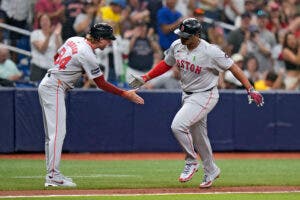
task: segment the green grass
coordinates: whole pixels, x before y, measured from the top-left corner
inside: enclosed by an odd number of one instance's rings
[[[63,160],[61,164],[61,171],[67,176],[71,176],[78,185],[77,189],[139,188],[193,188],[197,187],[202,178],[202,170],[199,171],[190,182],[182,184],[178,182],[178,177],[184,165],[184,161],[149,160],[145,161],[77,161]],[[221,178],[215,182],[214,186],[261,186],[265,185],[272,186],[300,186],[300,160],[285,160],[216,160],[222,171]],[[0,190],[29,190],[44,189],[45,163],[41,160],[10,160],[0,159]]]
[[[290,193],[286,194],[212,194],[193,194],[171,195],[153,195],[149,196],[144,195],[134,196],[104,196],[76,197],[51,197],[51,199],[56,200],[92,200],[108,200],[106,199],[113,200],[140,200],[138,199],[147,200],[197,200],[201,199],[206,200],[299,200],[300,196],[300,193]],[[37,200],[46,200],[50,198],[48,197],[39,197],[31,198],[33,197],[28,197],[26,198],[9,198],[9,199],[13,199],[24,200],[32,199]],[[3,199],[8,199],[6,198]]]

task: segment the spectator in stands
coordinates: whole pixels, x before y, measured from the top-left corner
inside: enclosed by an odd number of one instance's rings
[[[104,76],[106,80],[112,83],[121,87],[123,87],[123,83],[125,82],[125,75],[124,62],[123,55],[128,55],[129,51],[129,41],[124,39],[121,35],[115,35],[116,39],[117,40],[113,40],[111,45],[107,46],[104,50],[101,51],[96,49],[96,54],[97,58],[105,68],[104,72]]]
[[[296,0],[286,0],[281,2],[283,3],[281,4],[284,18],[285,18],[285,22],[288,24],[290,24],[294,19],[297,14],[299,15],[299,13],[297,13]]]
[[[281,30],[286,28],[288,24],[287,23],[284,19],[283,14],[281,8],[279,4],[273,1],[271,1],[268,5],[269,14],[270,14],[268,23],[266,24],[266,28],[274,34],[278,33]]]
[[[259,68],[259,64],[257,59],[253,54],[249,54],[245,59],[245,65],[244,70],[243,70],[246,76],[251,83],[254,84],[254,83],[262,78],[262,76],[259,72],[258,70]]]
[[[177,3],[177,0],[166,0],[165,2],[165,6],[162,7],[157,13],[158,34],[159,38],[159,44],[163,51],[167,50],[170,46],[172,42],[179,38],[178,37],[173,31],[179,26],[179,25],[183,19],[181,13],[175,10],[175,7]]]
[[[110,5],[104,6],[99,8],[97,14],[101,21],[108,23],[114,28],[115,34],[120,35],[122,34],[122,23],[126,20],[128,19],[129,13],[128,9],[125,7],[127,7],[126,0],[111,0],[109,4]]]
[[[268,71],[264,79],[259,80],[254,83],[254,88],[257,90],[261,91],[275,89],[284,89],[283,79],[283,75],[282,73],[278,74],[276,72],[272,71]]]
[[[245,12],[245,0],[224,0],[224,5],[225,3],[224,10],[224,14],[226,18],[226,22],[228,22],[230,24],[234,24],[236,18],[241,15],[241,14]]]
[[[2,10],[0,8],[0,23],[5,23],[6,17],[6,13]],[[0,28],[0,42],[5,42],[3,41],[4,37],[4,34],[3,33],[4,29]]]
[[[209,42],[212,42],[209,40],[208,31],[210,27],[211,29],[211,25],[208,23],[204,21],[205,12],[206,11],[200,8],[195,8],[197,9],[194,9],[193,13],[193,17],[197,19],[198,19],[201,24],[203,29],[202,30],[200,34],[201,34],[201,38]]]
[[[62,3],[62,0],[37,0],[37,3],[35,4],[34,13],[35,11],[34,25],[34,29],[37,29],[39,25],[39,19],[41,15],[46,14],[49,16],[52,24],[55,25],[64,21],[64,15],[65,7]]]
[[[17,66],[16,65],[9,57],[9,52],[7,48],[1,45],[0,48],[0,85],[5,86],[13,86],[13,82],[19,80],[22,76],[22,72],[18,70]]]
[[[186,16],[191,16],[193,11],[193,10],[190,9],[190,1],[188,0],[177,0],[177,5],[176,3],[175,9],[183,15],[181,16],[188,17]]]
[[[277,73],[281,73],[285,72],[285,64],[282,57],[282,51],[284,39],[285,33],[286,35],[286,30],[281,30],[275,35],[276,37],[276,45],[272,48],[271,53],[272,53],[273,65],[274,71]]]
[[[156,64],[162,59],[161,50],[158,43],[155,41],[153,36],[149,36],[148,33],[148,29],[146,22],[140,21],[142,22],[137,22],[134,29],[131,33],[131,35],[126,35],[130,40],[129,48],[128,63],[128,65],[126,79],[128,83],[130,79],[130,74],[134,74],[141,75],[148,71]]]
[[[146,0],[128,0],[129,6],[131,10],[130,13],[129,18],[133,25],[141,21],[148,22],[150,21],[150,11],[147,9],[148,3]]]
[[[287,30],[293,33],[295,33],[295,36],[298,38],[300,38],[300,16],[296,16],[298,17],[294,17],[296,18],[291,22],[287,28]]]
[[[300,88],[300,44],[299,40],[296,39],[294,34],[290,32],[289,32],[285,35],[283,45],[282,57],[285,63],[286,69],[286,76],[284,80],[285,86],[287,90],[295,90]]]
[[[30,1],[26,0],[27,1],[21,0],[2,0],[1,3],[1,10],[5,13],[3,13],[5,18],[4,21],[7,24],[23,29],[28,29],[28,26],[27,21],[29,16],[30,10],[30,5],[31,5]],[[14,31],[10,31],[9,36],[10,42],[9,40],[10,44],[11,45],[15,47],[17,46],[17,42],[23,35],[18,33]],[[16,63],[18,62],[17,55],[16,53],[12,53],[12,60]]]
[[[264,10],[260,10],[257,12],[257,16],[258,26],[252,25],[249,26],[250,35],[248,32],[245,36],[245,39],[241,46],[240,53],[244,56],[245,56],[249,53],[251,53],[255,55],[255,56],[258,60],[260,68],[259,71],[262,73],[264,73],[272,69],[273,69],[273,61],[271,55],[271,50],[276,44],[276,42],[275,37],[273,33],[266,29],[267,18],[267,14]]]
[[[83,12],[84,4],[82,1],[83,0],[66,0],[64,1],[65,11],[65,19],[63,23],[62,34],[62,38],[64,41],[70,37],[75,36],[77,34],[73,27],[74,22],[76,18],[79,14]]]
[[[99,18],[98,20],[96,14],[97,10],[97,6],[96,6],[92,3],[90,3],[86,2],[84,6],[83,12],[78,15],[77,16],[75,20],[73,25],[73,29],[75,30],[77,36],[85,36],[90,30],[91,25],[92,25],[99,22]]]
[[[190,0],[189,6],[191,10],[193,10],[197,8],[201,8],[201,9],[205,10],[205,17],[207,17],[212,19],[216,21],[220,21],[221,19],[222,12],[223,6],[222,0]]]
[[[149,24],[156,34],[158,33],[157,17],[157,13],[159,9],[161,9],[163,5],[162,4],[162,0],[148,0],[148,4],[147,9],[149,10],[150,14],[150,20]]]
[[[227,48],[229,52],[227,53],[230,55],[234,54],[239,52],[241,45],[245,40],[245,35],[250,34],[249,31],[250,22],[251,18],[251,13],[247,12],[241,15],[242,20],[241,25],[240,27],[234,30],[229,33],[227,38],[228,46]]]
[[[217,45],[219,48],[223,50],[227,53],[229,51],[226,48],[228,47],[227,42],[225,39],[225,36],[224,31],[222,27],[216,23],[213,23],[209,29],[208,30],[208,34],[210,43],[213,44]]]
[[[32,31],[30,39],[32,56],[30,70],[30,81],[41,81],[44,76],[47,72],[47,70],[51,67],[53,62],[53,58],[57,50],[62,43],[61,33],[62,25],[59,23],[54,26],[51,25],[50,17],[46,14],[42,14],[39,19],[39,29]]]
[[[255,13],[256,9],[255,4],[255,0],[245,0],[244,5],[244,13],[249,13],[251,17],[250,24],[252,25],[256,25],[257,23],[257,18]],[[242,19],[242,15],[238,15],[240,16],[236,16],[234,23],[235,27],[240,27],[242,22],[241,23]]]

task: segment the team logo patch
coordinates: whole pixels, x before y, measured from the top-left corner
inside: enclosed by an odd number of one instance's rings
[[[99,66],[98,68],[94,69],[91,70],[91,74],[93,75],[97,75],[100,71],[100,70]]]
[[[185,31],[184,30],[184,28],[183,24],[180,28],[181,32]]]

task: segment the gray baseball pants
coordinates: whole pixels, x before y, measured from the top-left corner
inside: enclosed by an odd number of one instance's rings
[[[45,134],[45,147],[46,165],[47,175],[52,177],[60,175],[59,167],[60,165],[62,149],[63,144],[66,133],[66,119],[65,96],[66,86],[59,80],[55,78],[53,74],[50,77],[48,73],[46,75],[40,84],[38,90],[41,105],[42,109],[44,126]]]
[[[197,158],[197,154],[194,149],[199,153],[203,166],[205,174],[209,175],[215,172],[217,167],[214,160],[211,145],[207,133],[207,114],[214,108],[218,101],[219,97],[218,89],[216,87],[209,91],[195,93],[188,95],[183,93],[182,99],[183,105],[174,118],[171,127],[175,137],[178,141],[186,155],[185,160],[187,164],[194,163],[198,163]]]

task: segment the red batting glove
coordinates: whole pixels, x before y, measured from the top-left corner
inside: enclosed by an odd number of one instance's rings
[[[252,87],[247,91],[248,93],[248,100],[250,105],[253,102],[255,102],[258,107],[261,106],[263,106],[264,102],[264,99],[262,95]]]

